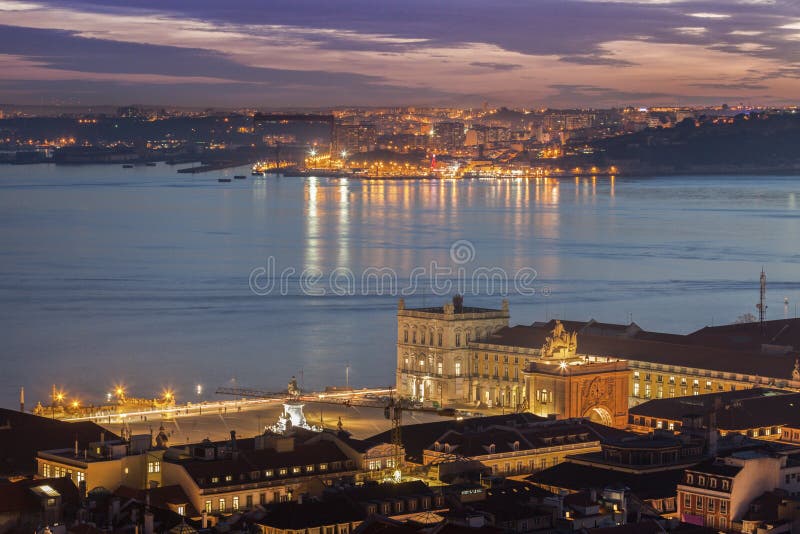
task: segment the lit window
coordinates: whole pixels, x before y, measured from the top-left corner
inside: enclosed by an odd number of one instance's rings
[[[461,363],[460,361],[456,361],[455,364],[455,376],[461,376]]]
[[[159,473],[160,471],[160,462],[158,461],[151,461],[149,462],[148,463],[148,473]]]
[[[264,476],[267,477],[272,477],[274,473],[273,474],[273,470],[269,469],[271,470],[265,470],[264,472]]]
[[[319,465],[319,470],[322,471],[326,471],[328,467],[328,465],[324,463]]]
[[[177,506],[177,513],[182,516],[186,515],[185,514],[185,506],[181,505]]]
[[[310,473],[314,471],[314,466],[312,465],[307,465],[305,469],[306,469],[306,472]]]
[[[207,513],[211,513],[212,511],[212,501],[210,500],[206,500],[205,503],[205,510]]]
[[[238,496],[234,496],[232,499],[232,509],[235,511],[239,509],[239,498]]]
[[[219,502],[219,512],[225,512],[226,504],[226,502],[224,498],[220,498],[218,502]]]
[[[225,477],[225,481],[227,482],[231,482],[232,480],[232,475],[226,475]]]
[[[301,468],[297,466],[293,466],[295,467],[292,467],[292,473],[294,474],[298,474],[301,472]]]

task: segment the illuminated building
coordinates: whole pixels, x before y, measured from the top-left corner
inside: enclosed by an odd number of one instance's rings
[[[507,302],[499,309],[460,307],[460,314],[450,303],[440,308],[406,309],[401,300],[398,315],[397,386],[402,395],[421,400],[432,400],[443,403],[464,403],[532,410],[536,413],[557,413],[563,417],[585,416],[578,407],[586,405],[584,395],[609,396],[612,381],[614,398],[623,390],[632,405],[651,399],[676,397],[764,386],[800,391],[800,365],[795,365],[800,344],[800,319],[767,321],[762,328],[758,323],[728,325],[701,329],[687,336],[645,331],[635,324],[612,324],[593,321],[554,321],[509,327]],[[570,408],[558,404],[554,396],[552,406],[543,406],[541,390],[546,389],[549,404],[552,388],[545,385],[548,380],[562,389],[564,394],[580,390],[581,400]],[[594,377],[592,368],[607,376],[584,392],[577,382]],[[567,356],[549,353],[553,338],[567,341]],[[620,425],[616,400],[612,418]],[[624,388],[619,382],[621,376],[628,377]],[[539,403],[534,399],[538,390],[540,397]]]
[[[350,154],[361,152],[365,152],[373,150],[377,144],[377,129],[375,125],[369,124],[357,124],[353,125],[343,124],[337,124],[334,129],[333,134],[333,141],[332,145],[334,153],[346,152]]]
[[[463,147],[466,138],[464,124],[460,122],[440,122],[435,124],[433,132],[434,142],[437,149],[446,150],[453,150]]]

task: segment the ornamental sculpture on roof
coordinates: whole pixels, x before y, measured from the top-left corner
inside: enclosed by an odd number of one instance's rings
[[[557,320],[551,335],[547,337],[545,343],[542,347],[540,355],[544,358],[568,358],[576,355],[577,349],[577,332],[570,333],[566,331],[562,323]]]

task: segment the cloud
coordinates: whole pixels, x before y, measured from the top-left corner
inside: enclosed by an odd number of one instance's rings
[[[775,73],[798,62],[800,44],[791,40],[793,24],[800,19],[797,5],[787,0],[773,2],[710,0],[589,2],[581,0],[494,1],[464,0],[381,2],[370,0],[270,0],[267,10],[262,0],[137,0],[135,7],[121,7],[115,0],[43,0],[39,3],[0,0],[3,27],[0,31],[0,52],[17,58],[19,67],[2,71],[6,81],[17,83],[36,69],[36,75],[74,80],[81,72],[99,84],[151,76],[153,80],[196,80],[196,85],[225,86],[226,93],[205,89],[210,104],[239,95],[242,105],[268,101],[278,105],[304,97],[309,105],[333,105],[345,100],[372,104],[422,100],[459,103],[488,98],[511,104],[548,103],[557,85],[585,88],[571,94],[581,98],[591,94],[641,98],[672,93],[684,97],[705,87],[690,84],[746,82],[747,69]],[[796,93],[778,75],[767,82],[776,100],[791,101]],[[706,19],[702,26],[685,24],[691,15]],[[604,89],[593,93],[588,86]]]
[[[516,70],[522,68],[522,65],[510,63],[486,62],[472,62],[468,65],[476,67],[485,68],[498,71],[503,71]]]

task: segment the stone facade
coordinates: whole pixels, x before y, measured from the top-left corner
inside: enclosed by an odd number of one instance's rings
[[[493,309],[464,307],[458,299],[441,307],[406,309],[402,298],[398,304],[397,388],[401,396],[423,401],[435,402],[443,405],[468,402],[471,398],[471,381],[470,366],[473,342],[485,339],[498,330],[508,325],[509,317],[508,302],[504,300],[501,309]]]

